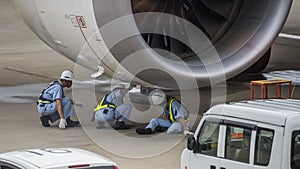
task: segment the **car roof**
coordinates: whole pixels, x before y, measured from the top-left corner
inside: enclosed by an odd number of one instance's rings
[[[115,165],[115,163],[110,160],[103,157],[94,153],[80,149],[72,148],[49,148],[45,149],[32,149],[17,151],[9,152],[0,154],[0,158],[7,159],[13,159],[14,162],[18,161],[22,163],[28,163],[35,166],[39,168],[47,168],[51,166],[71,165],[86,164],[103,164],[104,166],[111,165]]]
[[[300,115],[300,100],[292,99],[268,99],[264,100],[249,100],[245,101],[233,102],[222,104],[217,105],[210,109],[205,115],[218,115],[232,117],[237,117],[243,119],[272,124],[276,125],[285,126],[285,123],[288,117],[295,115]]]

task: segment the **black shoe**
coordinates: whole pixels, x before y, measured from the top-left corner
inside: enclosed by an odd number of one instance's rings
[[[112,127],[116,130],[119,130],[128,129],[131,127],[128,125],[123,121],[116,121],[115,125]]]
[[[49,120],[50,120],[50,116],[48,115],[43,115],[40,117],[41,123],[42,121],[42,126],[45,127],[50,127]]]
[[[145,128],[137,128],[136,131],[138,134],[143,135],[152,134],[153,133],[151,129],[149,128],[143,129]]]
[[[155,129],[155,131],[160,132],[164,132],[169,129],[168,128],[168,127],[157,126]]]
[[[67,124],[67,127],[75,127],[79,125],[81,123],[78,121],[72,121],[69,116],[66,120]]]

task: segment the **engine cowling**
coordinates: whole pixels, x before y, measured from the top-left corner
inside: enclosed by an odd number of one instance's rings
[[[107,41],[113,55],[128,71],[133,73],[137,77],[155,86],[160,86],[166,88],[193,88],[189,84],[181,82],[195,81],[199,87],[217,83],[233,77],[239,74],[247,69],[257,62],[269,49],[282,28],[291,7],[291,0],[286,1],[276,0],[253,1],[249,0],[226,0],[222,1],[212,0],[190,1],[192,0],[170,1],[138,0],[125,1],[121,0],[109,1],[104,1],[94,0],[93,2],[96,19],[100,30],[105,42]],[[128,16],[127,23],[135,32],[115,43],[111,43],[112,33],[108,32],[112,30],[112,26],[107,33],[105,27],[110,24]],[[134,65],[140,64],[147,68],[137,71],[132,62],[135,61]],[[121,26],[118,31],[122,32],[123,27]],[[195,27],[198,31],[194,31]],[[133,58],[126,61],[129,58]]]
[[[168,1],[146,0],[76,0],[54,1],[30,0],[25,3],[21,0],[14,0],[18,10],[27,24],[41,39],[58,52],[74,61],[78,60],[79,56],[84,59],[81,64],[95,71],[101,61],[108,75],[113,76],[125,70],[126,74],[132,74],[124,81],[132,81],[143,86],[166,89],[189,89],[212,85],[229,79],[243,72],[256,63],[260,63],[262,57],[269,57],[269,49],[281,30],[287,18],[293,0],[262,0],[258,1],[246,0],[182,0]],[[72,24],[72,17],[78,18],[86,18],[87,28],[80,29]],[[87,42],[92,33],[99,31],[99,41]],[[106,46],[110,52],[101,52],[102,46],[98,50],[94,50],[102,45]],[[81,49],[85,44],[91,51],[82,53]],[[254,68],[259,71],[265,66],[265,64]],[[119,64],[121,68],[119,72]]]

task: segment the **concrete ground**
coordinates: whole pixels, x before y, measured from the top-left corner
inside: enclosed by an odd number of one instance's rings
[[[118,164],[121,169],[174,169],[179,168],[180,157],[181,151],[186,147],[186,140],[181,136],[171,136],[171,137],[160,135],[154,138],[146,137],[140,137],[135,134],[134,129],[112,134],[114,131],[110,129],[98,130],[94,128],[95,124],[85,125],[85,127],[69,128],[65,130],[60,130],[54,125],[50,128],[42,128],[39,119],[39,114],[36,109],[35,101],[38,94],[46,83],[50,82],[57,78],[64,69],[74,69],[74,63],[63,57],[51,49],[38,39],[18,17],[13,9],[9,4],[7,0],[0,0],[0,75],[1,79],[0,84],[0,153],[15,150],[34,148],[65,147],[71,147],[80,148],[94,152],[104,156],[112,160]],[[295,59],[299,52],[299,46],[295,40],[291,46],[287,46],[285,41],[278,39],[274,45],[272,57],[267,69],[268,71],[279,70],[299,69],[300,65],[299,58]],[[227,93],[226,100],[231,101],[249,99],[250,94],[249,85],[250,80],[261,77],[260,75],[254,74],[248,74],[244,76],[235,78],[226,84]],[[208,87],[200,90],[202,102],[200,112],[203,113],[209,106],[210,93]],[[91,114],[86,115],[82,113],[87,110],[77,106],[78,116],[84,124],[88,124]],[[140,144],[137,142],[130,143],[116,137],[124,137],[124,135],[133,140],[140,139]],[[299,92],[298,85],[294,85],[294,91],[293,98],[299,98]],[[169,149],[166,147],[171,139],[179,140]],[[133,158],[139,155],[133,153],[143,151],[143,158]],[[116,149],[110,149],[110,147],[123,149],[122,153],[118,154]],[[137,109],[143,109],[143,103],[135,105]],[[84,106],[91,108],[94,103],[85,103]],[[99,145],[104,139],[106,146]],[[298,72],[295,72],[296,82],[298,79]],[[67,90],[67,96],[72,96],[71,92]],[[149,152],[150,157],[146,157],[145,152]],[[126,156],[127,150],[129,154],[134,154]],[[282,89],[285,92],[286,85]],[[104,94],[100,92],[99,97]],[[78,94],[85,91],[79,91]],[[157,141],[157,145],[153,140]]]

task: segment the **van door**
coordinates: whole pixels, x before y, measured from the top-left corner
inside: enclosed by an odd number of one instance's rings
[[[253,165],[253,163],[251,157],[253,153],[254,146],[253,142],[255,141],[256,126],[255,124],[257,123],[251,123],[243,122],[242,123],[240,119],[239,122],[225,119],[223,122],[223,126],[224,124],[226,129],[225,132],[225,141],[224,158],[221,159],[219,164],[220,168],[221,169],[252,169]]]
[[[220,146],[220,140],[221,140],[220,136],[221,126],[219,121],[221,120],[217,119],[213,119],[209,118],[204,121],[204,122],[197,137],[197,141],[199,144],[199,148],[198,152],[190,152],[190,165],[189,169],[197,169],[201,168],[206,169],[219,169],[218,146],[219,148]]]

